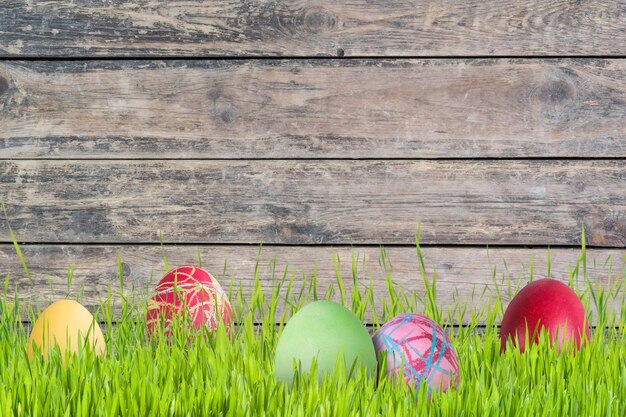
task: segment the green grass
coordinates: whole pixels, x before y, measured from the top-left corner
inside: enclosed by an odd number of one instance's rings
[[[188,344],[189,334],[177,334],[172,344],[146,340],[145,318],[146,291],[127,294],[119,258],[119,288],[110,288],[108,297],[102,300],[96,316],[102,322],[108,349],[106,358],[95,357],[87,348],[63,367],[58,351],[46,363],[39,357],[29,363],[26,355],[27,328],[21,323],[25,313],[32,321],[37,313],[21,303],[17,291],[11,293],[11,276],[6,276],[0,308],[0,416],[378,416],[626,416],[626,307],[621,300],[619,312],[609,306],[624,298],[623,277],[620,270],[607,284],[595,286],[588,277],[584,245],[580,261],[571,270],[570,285],[577,290],[600,330],[593,332],[592,339],[576,356],[550,350],[546,340],[522,354],[511,348],[501,356],[498,328],[505,306],[500,294],[513,295],[524,282],[498,278],[494,272],[492,286],[474,289],[474,300],[462,300],[446,311],[438,308],[436,280],[427,278],[419,244],[415,241],[422,277],[418,291],[405,291],[395,286],[391,272],[385,275],[387,294],[376,293],[356,274],[359,258],[351,258],[353,274],[350,278],[341,276],[337,257],[337,284],[320,295],[315,276],[307,277],[303,284],[292,275],[278,273],[270,294],[262,290],[257,268],[254,287],[246,298],[241,289],[231,283],[229,293],[238,325],[230,339],[222,327],[213,335],[196,335]],[[273,357],[278,337],[289,316],[312,299],[332,298],[341,301],[361,318],[367,318],[377,327],[398,313],[409,311],[424,312],[446,327],[456,347],[461,369],[461,384],[456,388],[427,400],[425,389],[416,394],[382,377],[376,382],[359,369],[353,378],[346,380],[344,369],[320,382],[300,374],[291,387],[274,379]],[[390,271],[388,258],[382,249],[380,263],[384,271]],[[68,294],[72,283],[72,267],[68,266]],[[114,300],[122,298],[122,307],[114,313]],[[463,317],[467,326],[449,327]],[[477,309],[470,309],[471,304],[483,306]]]

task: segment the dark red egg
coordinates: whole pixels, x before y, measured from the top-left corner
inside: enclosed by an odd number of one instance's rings
[[[528,284],[512,299],[505,312],[500,330],[501,352],[505,352],[507,339],[511,339],[522,353],[525,349],[526,332],[528,331],[528,340],[533,343],[538,343],[541,331],[548,331],[551,345],[559,350],[565,345],[571,344],[577,351],[585,340],[589,340],[590,332],[586,317],[584,306],[574,291],[564,283],[554,279],[541,279]]]

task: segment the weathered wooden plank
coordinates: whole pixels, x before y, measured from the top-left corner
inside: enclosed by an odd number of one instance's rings
[[[157,160],[153,161],[0,161],[0,197],[9,205],[8,217],[20,241],[62,243],[156,243],[161,231],[167,243],[246,243],[319,244],[411,244],[419,222],[423,224],[423,242],[431,244],[487,244],[570,245],[579,243],[581,228],[585,224],[588,243],[600,246],[624,247],[626,243],[626,165],[623,160],[484,160],[452,161],[362,160],[327,161],[305,160],[177,161]],[[0,241],[10,242],[6,219],[0,219]]]
[[[626,60],[545,60],[475,59],[471,60],[382,60],[194,61],[0,62],[0,158],[330,158],[565,157],[626,157]]]
[[[227,0],[214,1],[188,0],[109,1],[35,2],[27,0],[4,0],[0,9],[0,56],[86,57],[113,56],[347,56],[369,55],[400,56],[451,55],[622,55],[626,49],[626,7],[623,2],[606,0],[585,2],[554,0],[443,1],[439,0],[367,0],[331,1],[280,0],[276,1],[250,0],[243,1]]]
[[[31,281],[26,276],[12,246],[0,244],[0,278],[10,273],[10,292],[17,286],[20,302],[25,307],[44,308],[50,301],[68,296],[67,271],[74,264],[74,276],[69,294],[72,298],[82,293],[81,301],[94,312],[111,291],[113,309],[119,313],[120,304],[117,256],[121,256],[124,279],[124,294],[140,307],[145,302],[153,286],[165,271],[162,259],[166,257],[171,267],[183,263],[197,263],[199,251],[203,266],[215,275],[224,287],[241,287],[245,299],[250,299],[254,284],[254,274],[259,248],[252,246],[210,246],[196,247],[24,245],[22,249],[31,274]],[[294,278],[294,293],[307,285],[315,273],[317,280],[318,295],[322,298],[330,286],[334,287],[334,299],[339,299],[335,265],[337,265],[349,294],[352,288],[352,260],[354,256],[359,286],[362,291],[373,283],[378,314],[382,312],[382,300],[387,298],[386,278],[390,275],[396,291],[425,293],[415,248],[386,248],[386,262],[380,263],[381,253],[379,249],[367,247],[341,248],[321,247],[263,247],[259,259],[258,275],[265,294],[271,294],[286,272],[287,279]],[[423,249],[427,278],[431,281],[436,270],[438,305],[445,313],[459,303],[467,303],[466,320],[470,319],[472,311],[479,311],[500,290],[505,306],[510,297],[508,286],[527,282],[532,273],[535,278],[548,276],[547,249],[512,249],[444,248],[428,247]],[[622,250],[587,250],[588,275],[591,282],[606,289],[625,280],[626,252]],[[551,249],[551,277],[566,281],[580,258],[580,251],[573,249]],[[621,295],[610,303],[611,310],[619,314]],[[579,287],[586,288],[581,268]]]

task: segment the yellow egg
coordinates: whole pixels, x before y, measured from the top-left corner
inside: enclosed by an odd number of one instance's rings
[[[88,310],[80,304],[71,300],[59,300],[50,305],[40,314],[33,327],[28,343],[28,358],[32,359],[35,352],[35,344],[41,352],[46,361],[48,357],[48,352],[58,344],[64,361],[65,355],[68,350],[72,353],[77,353],[80,345],[85,346],[89,343],[97,355],[104,355],[106,351],[105,341],[100,327]]]

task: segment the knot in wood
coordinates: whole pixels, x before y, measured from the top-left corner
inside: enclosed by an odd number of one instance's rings
[[[121,265],[122,275],[125,277],[129,277],[131,274],[131,268],[126,262],[122,262]]]
[[[332,30],[333,30],[336,24],[336,17],[330,12],[320,7],[311,7],[306,9],[302,12],[301,21],[301,25],[306,32],[317,34]]]
[[[574,98],[574,87],[566,81],[561,79],[547,81],[540,87],[538,96],[541,101],[547,104],[554,105],[559,105],[569,101]]]

